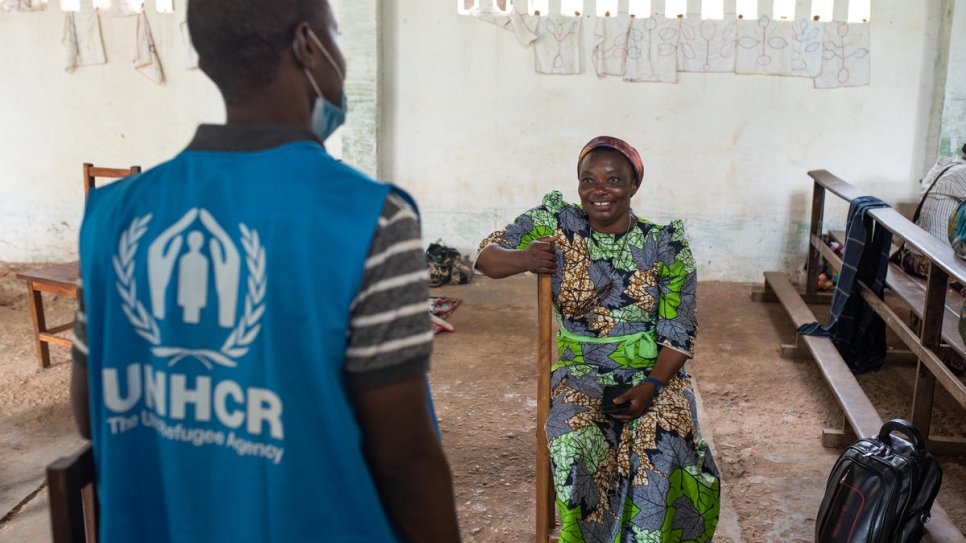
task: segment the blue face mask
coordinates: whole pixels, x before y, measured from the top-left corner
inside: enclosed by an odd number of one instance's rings
[[[312,125],[313,131],[323,142],[345,122],[347,109],[347,98],[344,91],[341,96],[341,107],[337,107],[327,100],[320,93],[316,100],[313,111],[312,120]]]
[[[317,96],[312,115],[312,125],[313,131],[323,142],[345,122],[347,107],[347,98],[343,90],[341,94],[341,106],[334,105],[324,97],[317,82],[308,69],[304,68],[305,73]],[[309,35],[320,49],[334,69],[341,83],[344,82],[344,75],[335,61],[315,33],[309,30]]]

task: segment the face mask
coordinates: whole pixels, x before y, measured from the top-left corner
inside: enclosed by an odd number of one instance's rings
[[[341,96],[341,107],[337,107],[327,100],[319,93],[313,110],[312,119],[312,125],[313,131],[323,142],[345,122],[347,107],[347,98],[344,91]]]
[[[343,90],[341,97],[341,105],[337,106],[328,101],[323,95],[315,79],[307,68],[303,68],[306,75],[317,96],[312,115],[312,125],[313,131],[323,142],[345,122],[347,107],[347,98]],[[309,35],[327,58],[339,78],[340,82],[344,82],[344,75],[335,61],[314,32],[309,29]]]

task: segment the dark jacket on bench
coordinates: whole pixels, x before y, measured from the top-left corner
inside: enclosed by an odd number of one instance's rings
[[[824,327],[816,322],[799,326],[798,333],[805,335],[829,336],[854,374],[880,369],[886,350],[884,322],[862,297],[859,290],[859,282],[869,287],[881,300],[886,278],[892,234],[865,214],[873,209],[889,206],[873,196],[864,196],[851,201],[848,215],[847,234],[842,267],[833,297],[828,322]]]

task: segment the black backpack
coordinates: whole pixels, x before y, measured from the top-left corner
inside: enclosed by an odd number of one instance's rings
[[[878,436],[862,439],[853,444],[839,457],[829,477],[824,498],[816,520],[816,543],[900,543],[920,541],[934,500],[941,484],[942,472],[934,459],[923,447],[923,440],[918,430],[909,422],[894,418],[883,425]],[[909,440],[894,436],[892,432],[903,433]]]

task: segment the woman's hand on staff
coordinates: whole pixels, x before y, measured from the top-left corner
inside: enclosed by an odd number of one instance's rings
[[[557,261],[555,245],[552,237],[543,237],[531,242],[527,248],[522,251],[525,261],[526,271],[539,274],[542,273],[551,274],[556,271]]]
[[[535,273],[555,273],[557,266],[557,258],[553,237],[544,237],[532,241],[525,249],[508,249],[495,244],[487,247],[481,252],[476,262],[476,268],[491,278],[502,278],[528,271]]]

